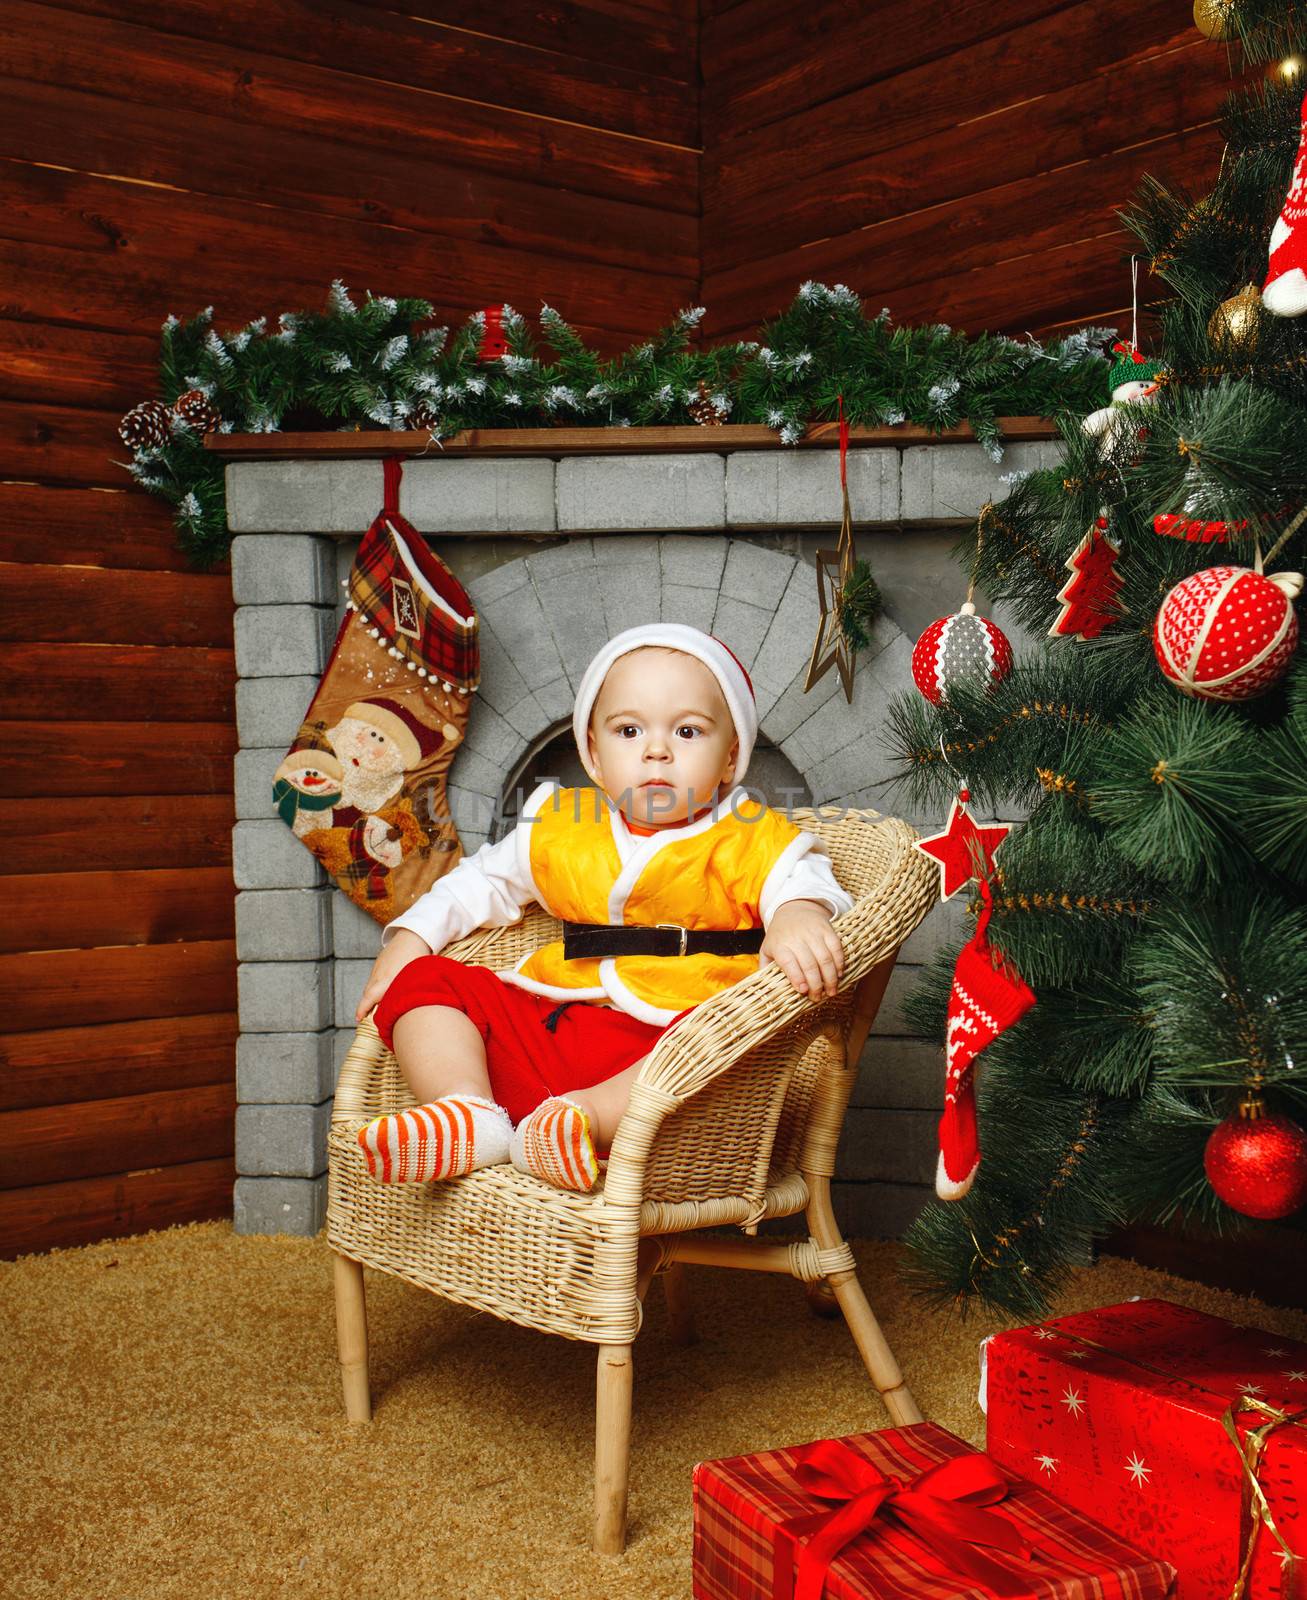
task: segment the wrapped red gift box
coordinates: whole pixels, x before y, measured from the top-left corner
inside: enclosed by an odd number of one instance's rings
[[[1168,1560],[1178,1569],[1177,1600],[1230,1600],[1262,1507],[1243,1458],[1256,1444],[1253,1434],[1266,1429],[1255,1472],[1276,1530],[1290,1551],[1307,1559],[1307,1345],[1157,1300],[1143,1300],[1070,1316],[996,1336],[987,1343],[987,1451],[1011,1470],[1036,1477],[1060,1500],[1087,1512],[1149,1554]],[[1285,1580],[1289,1558],[1269,1526],[1258,1525],[1245,1600],[1286,1600],[1293,1589]]]
[[[694,1471],[694,1600],[803,1600],[818,1593],[826,1600],[991,1600],[996,1594],[1033,1600],[1158,1600],[1169,1593],[1174,1575],[1170,1564],[1147,1557],[1034,1484],[1006,1472],[936,1423],[915,1426],[698,1464]],[[820,1573],[812,1553],[838,1516],[849,1526],[864,1525]],[[842,1476],[848,1493],[813,1492],[805,1483]],[[1006,1546],[1025,1543],[1026,1554],[1012,1554]],[[973,1492],[988,1479],[993,1492]]]

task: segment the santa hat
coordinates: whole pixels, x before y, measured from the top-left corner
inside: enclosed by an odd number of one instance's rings
[[[749,675],[734,653],[718,639],[686,624],[656,623],[629,628],[611,639],[589,663],[578,690],[573,717],[573,732],[583,766],[591,776],[588,731],[595,700],[612,665],[621,656],[641,648],[654,647],[680,651],[702,662],[715,676],[731,716],[739,744],[735,781],[743,781],[759,728],[755,696]]]
[[[405,771],[415,768],[420,761],[434,754],[445,741],[441,731],[425,724],[405,706],[392,700],[352,702],[342,716],[366,722],[393,741],[399,751]]]

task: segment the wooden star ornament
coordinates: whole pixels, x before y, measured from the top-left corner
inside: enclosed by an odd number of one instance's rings
[[[968,791],[964,788],[953,802],[946,827],[942,832],[916,841],[916,848],[939,862],[941,878],[941,898],[948,900],[975,877],[989,878],[995,854],[1012,827],[1004,824],[977,825],[967,809]]]
[[[853,575],[855,556],[850,503],[846,484],[843,491],[843,517],[836,549],[821,549],[815,552],[820,614],[819,626],[804,686],[805,694],[833,666],[837,666],[847,701],[851,702],[853,693],[854,649],[844,629],[843,616],[844,598]]]

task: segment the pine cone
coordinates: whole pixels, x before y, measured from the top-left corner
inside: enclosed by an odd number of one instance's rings
[[[415,430],[431,430],[439,424],[439,411],[429,400],[419,399],[409,409],[406,420],[408,428]]]
[[[158,448],[167,442],[171,435],[168,407],[156,399],[136,406],[123,417],[119,426],[119,434],[124,443],[134,451],[149,448]]]
[[[173,409],[180,418],[197,431],[206,434],[216,429],[221,419],[220,414],[203,390],[197,388],[185,392],[175,401]]]
[[[701,379],[697,384],[698,398],[688,403],[688,409],[695,422],[701,425],[712,426],[725,424],[728,413],[715,405],[710,396],[708,385]]]

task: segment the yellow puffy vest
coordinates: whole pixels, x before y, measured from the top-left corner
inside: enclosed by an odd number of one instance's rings
[[[690,929],[737,930],[763,926],[759,908],[764,884],[779,862],[785,872],[816,843],[817,838],[737,789],[698,821],[644,835],[633,834],[601,790],[540,785],[526,801],[518,827],[519,844],[540,904],[560,921],[651,926],[671,922]],[[638,1019],[660,1025],[758,970],[758,954],[565,959],[561,938],[535,951],[498,976],[533,993],[562,1000],[606,1001]]]

